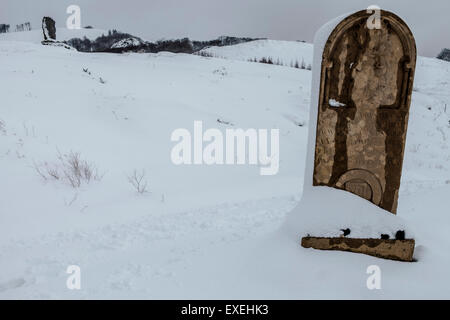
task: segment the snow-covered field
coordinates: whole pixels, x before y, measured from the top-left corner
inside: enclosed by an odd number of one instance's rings
[[[98,298],[226,298],[269,299],[332,298],[450,298],[450,239],[447,234],[450,226],[450,63],[419,56],[410,117],[398,215],[415,228],[417,262],[408,264],[341,252],[320,252],[301,248],[295,226],[285,226],[286,217],[301,199],[308,131],[311,71],[247,62],[247,58],[268,57],[290,60],[293,56],[302,55],[308,64],[312,60],[311,44],[268,41],[261,46],[250,43],[214,49],[223,59],[181,54],[86,54],[59,48],[1,38],[0,43],[0,238],[0,298],[67,298],[71,299]],[[178,128],[193,130],[194,120],[202,120],[204,128],[249,128],[280,129],[280,170],[276,176],[261,176],[255,165],[176,166],[170,161],[171,133]],[[76,152],[98,170],[98,177],[74,189],[65,177],[59,158]],[[382,289],[370,291],[366,288],[367,266],[378,264],[382,271]],[[66,269],[70,264],[81,267],[81,290],[68,290]],[[139,194],[127,180],[134,170],[145,173],[149,192]],[[58,179],[50,178],[51,169],[56,169]]]

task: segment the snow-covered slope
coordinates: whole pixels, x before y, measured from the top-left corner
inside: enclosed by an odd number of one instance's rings
[[[287,66],[295,65],[297,63],[301,66],[302,62],[307,66],[312,64],[313,46],[309,43],[289,41],[269,40],[257,40],[232,46],[216,47],[211,47],[200,51],[200,53],[205,53],[214,57],[236,60],[247,61],[256,59],[258,61],[264,58],[268,59],[269,57],[275,63]]]
[[[103,34],[107,34],[107,31],[99,29],[78,29],[56,28],[56,40],[62,41],[69,40],[73,38],[79,38],[83,39],[85,37],[91,40],[95,40],[95,39]],[[40,43],[43,39],[43,32],[40,28],[38,29],[34,29],[30,31],[4,33],[0,34],[0,41],[18,41],[36,43]]]
[[[311,71],[245,62],[243,44],[227,48],[229,60],[180,54],[88,54],[23,42],[0,41],[0,141],[0,298],[407,298],[448,298],[450,257],[447,253],[450,243],[447,233],[450,222],[448,195],[450,191],[450,63],[419,57],[410,119],[398,215],[415,228],[417,263],[405,264],[341,252],[317,252],[301,248],[297,240],[302,236],[284,225],[286,216],[301,198],[308,127]],[[260,176],[258,166],[176,166],[170,161],[171,133],[178,128],[193,130],[193,120],[202,120],[205,128],[280,128],[280,172],[274,176]],[[99,178],[74,189],[61,171],[58,179],[49,178],[47,168],[61,168],[61,157],[77,152],[98,171]],[[366,267],[373,264],[381,266],[383,291],[369,291],[366,287]],[[65,269],[72,264],[81,266],[83,290],[67,290]],[[139,195],[127,180],[135,169],[145,173],[149,192]],[[293,42],[296,51],[290,54],[287,42],[279,42],[282,57],[305,56],[311,45]],[[260,46],[247,56],[267,56],[266,46]],[[270,41],[274,49],[278,42]]]

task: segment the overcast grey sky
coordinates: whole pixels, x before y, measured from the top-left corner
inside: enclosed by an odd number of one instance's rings
[[[15,25],[29,20],[34,28],[40,27],[41,16],[48,15],[55,19],[58,27],[64,27],[67,18],[66,9],[71,3],[81,6],[81,18],[83,26],[89,25],[103,29],[116,29],[134,34],[148,40],[155,40],[163,38],[186,37],[198,40],[210,39],[222,35],[260,37],[266,37],[272,39],[312,41],[315,31],[323,24],[335,17],[350,11],[363,9],[373,4],[396,13],[408,23],[416,38],[419,54],[427,56],[436,56],[442,47],[450,47],[450,0],[411,1],[403,0],[375,0],[371,1],[355,0],[201,0],[0,0],[0,23]]]

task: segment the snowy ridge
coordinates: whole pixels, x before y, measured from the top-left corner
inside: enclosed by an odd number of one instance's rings
[[[232,46],[218,47],[211,47],[200,51],[200,55],[202,53],[215,57],[235,60],[246,61],[257,59],[258,61],[264,58],[270,58],[275,63],[287,66],[295,65],[297,63],[301,65],[302,61],[306,67],[312,63],[313,46],[309,43],[289,41],[271,40],[257,40]]]

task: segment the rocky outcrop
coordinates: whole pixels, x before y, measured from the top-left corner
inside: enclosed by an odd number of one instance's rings
[[[132,37],[128,38],[120,40],[112,45],[111,48],[112,49],[132,49],[140,46],[144,44],[144,42],[139,39],[135,37]]]

